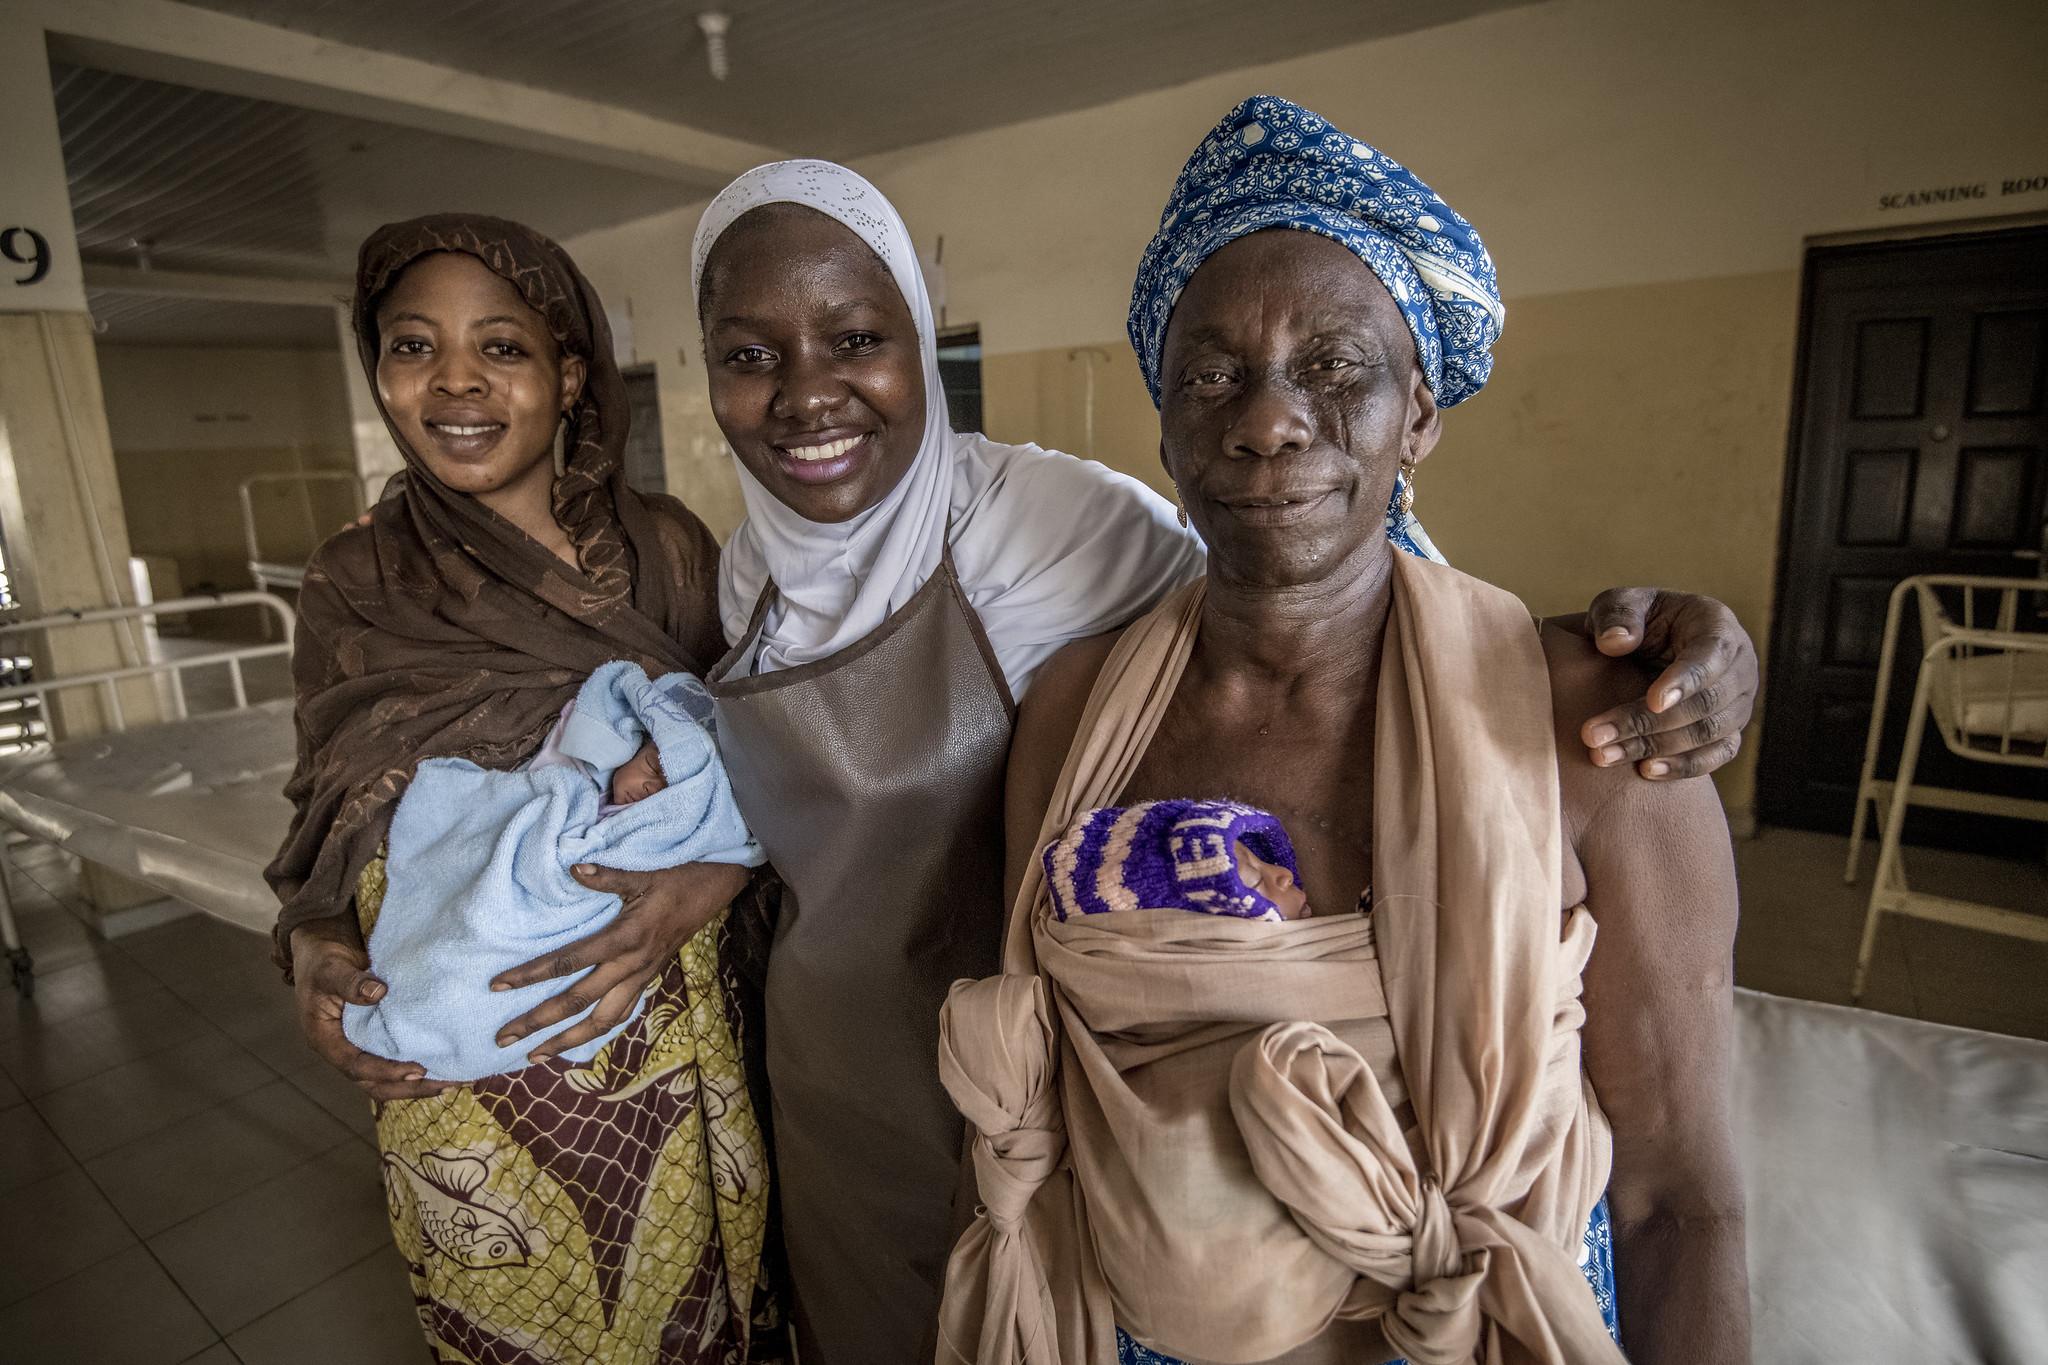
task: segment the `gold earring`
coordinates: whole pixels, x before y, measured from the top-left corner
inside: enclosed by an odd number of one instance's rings
[[[1187,511],[1176,491],[1175,502],[1178,523],[1183,529],[1188,528],[1190,524]]]
[[[1414,503],[1414,482],[1416,467],[1415,462],[1409,459],[1403,459],[1400,463],[1400,479],[1397,496],[1399,512],[1405,518],[1412,515]]]

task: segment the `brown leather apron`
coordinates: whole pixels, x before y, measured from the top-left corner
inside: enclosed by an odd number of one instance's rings
[[[927,583],[872,634],[824,660],[759,676],[729,676],[751,653],[775,587],[767,586],[747,634],[712,674],[721,748],[739,805],[786,887],[769,957],[766,985],[766,1063],[772,1097],[775,1168],[794,1291],[793,1315],[804,1365],[892,1365],[913,1360],[937,1316],[962,1147],[962,1121],[937,1079],[938,1013],[951,982],[997,971],[1002,930],[1002,791],[1015,707],[980,624],[960,588],[948,553]]]

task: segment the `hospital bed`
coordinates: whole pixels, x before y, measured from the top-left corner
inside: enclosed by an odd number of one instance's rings
[[[336,528],[365,509],[364,488],[360,476],[350,471],[264,472],[241,481],[238,491],[241,506],[250,574],[258,589],[296,590],[302,585],[305,569],[302,557],[282,556],[262,543],[256,502],[258,489],[274,487],[296,487],[300,493],[299,503],[304,515],[307,547],[317,546]],[[320,485],[346,488],[348,496],[347,515],[326,524],[314,510],[311,488]]]
[[[292,811],[281,791],[295,759],[290,699],[251,703],[244,666],[268,658],[289,662],[295,619],[290,607],[269,593],[246,591],[136,606],[59,613],[0,623],[0,650],[20,651],[22,638],[84,628],[129,632],[124,665],[42,677],[0,687],[0,703],[32,700],[45,715],[69,693],[98,698],[102,733],[33,744],[0,761],[0,826],[47,843],[232,923],[267,933],[277,908],[261,872],[282,842]],[[253,609],[269,614],[277,639],[259,643],[200,643],[167,657],[146,628],[156,620]],[[16,988],[26,995],[33,990],[33,965],[14,922],[4,850],[0,850],[0,931]],[[226,708],[194,715],[192,693],[225,680]]]
[[[1883,915],[1909,916],[2037,942],[2048,942],[2048,916],[1916,890],[1908,882],[1902,845],[1907,808],[1917,806],[2048,823],[2048,801],[2005,793],[1937,787],[1916,779],[1924,734],[1930,722],[1951,754],[1982,764],[2048,771],[2048,628],[2037,605],[2048,592],[2048,580],[1961,575],[1927,575],[1905,578],[1891,593],[1844,880],[1854,883],[1869,815],[1875,814],[1881,829],[1879,854],[1850,998],[1861,999]],[[1917,614],[1922,651],[1895,780],[1877,777],[1896,654],[1909,605]]]
[[[2048,1043],[1738,990],[1734,1120],[1745,1176],[1754,1358],[1759,1365],[2039,1365],[2048,1362]]]

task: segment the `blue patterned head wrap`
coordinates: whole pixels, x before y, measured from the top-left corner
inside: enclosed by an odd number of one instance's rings
[[[1232,241],[1266,228],[1291,228],[1329,237],[1353,251],[1383,282],[1407,320],[1427,382],[1440,407],[1450,407],[1477,392],[1487,380],[1504,315],[1493,261],[1470,224],[1405,167],[1302,107],[1276,96],[1255,96],[1238,105],[1204,138],[1185,164],[1137,272],[1128,319],[1128,332],[1156,407],[1160,403],[1163,342],[1173,310],[1188,280],[1209,256]]]
[[[1235,802],[1182,799],[1094,809],[1079,815],[1063,836],[1041,852],[1054,913],[1060,920],[1117,910],[1170,908],[1276,922],[1283,918],[1276,904],[1241,880],[1234,845],[1241,840],[1260,859],[1300,876],[1293,847],[1277,816]]]

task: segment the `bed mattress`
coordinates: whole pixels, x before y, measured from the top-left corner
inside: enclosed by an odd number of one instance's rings
[[[291,701],[280,699],[233,711],[60,743],[51,749],[6,761],[0,768],[0,817],[33,835],[237,925],[266,934],[275,920],[277,901],[261,876],[287,832],[292,810],[281,792],[295,759]]]
[[[1739,991],[1735,1120],[1748,1183],[1747,1225],[1757,1365],[1931,1365],[1932,1361],[2011,1365],[2048,1359],[2048,1043]]]

